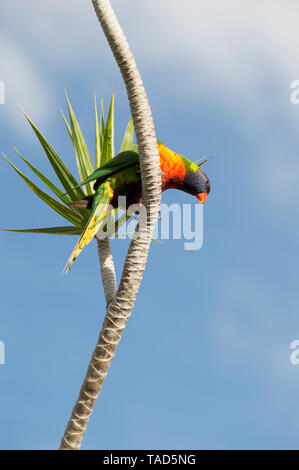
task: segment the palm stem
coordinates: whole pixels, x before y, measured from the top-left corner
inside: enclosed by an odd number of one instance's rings
[[[139,152],[142,182],[142,197],[143,203],[147,210],[147,224],[139,230],[141,235],[132,240],[126,258],[119,287],[113,300],[108,303],[106,316],[82,386],[64,435],[61,442],[60,449],[79,449],[91,414],[126,324],[131,313],[142,278],[148,256],[148,252],[154,228],[158,215],[161,192],[161,185],[160,164],[152,115],[143,84],[132,53],[122,30],[113,11],[109,0],[92,0],[97,15],[114,56],[122,74],[126,87],[135,129]]]
[[[106,299],[107,305],[113,300],[116,294],[117,285],[113,257],[111,252],[110,243],[108,239],[104,239],[102,240],[97,240],[98,249],[98,253],[100,262],[102,282]]]

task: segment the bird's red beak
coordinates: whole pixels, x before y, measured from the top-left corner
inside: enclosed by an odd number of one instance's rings
[[[204,204],[207,198],[207,192],[203,192],[196,195],[196,196],[199,200],[201,204]]]

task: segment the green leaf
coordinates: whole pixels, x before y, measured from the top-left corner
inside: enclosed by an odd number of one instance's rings
[[[62,201],[66,203],[71,201],[69,197],[65,196],[63,192],[53,183],[45,176],[30,163],[26,158],[22,156],[20,152],[14,147],[14,148],[16,152],[20,157],[43,182],[44,183],[49,187],[53,193],[59,197]]]
[[[84,223],[84,219],[78,215],[71,209],[57,201],[53,198],[43,191],[37,186],[28,178],[3,154],[2,154],[10,164],[26,183],[33,191],[36,195],[40,197],[43,201],[58,213],[65,218],[75,225],[81,227]]]
[[[101,166],[105,165],[106,163],[114,157],[114,93],[112,93],[112,96],[107,120],[105,129],[103,145],[102,150],[101,162]]]
[[[136,144],[132,145],[129,149],[130,151],[134,151],[134,152],[138,153],[138,144]]]
[[[69,99],[66,93],[67,104],[68,104],[69,115],[71,126],[71,137],[75,152],[76,156],[77,164],[81,180],[81,181],[85,179],[94,171],[94,167],[87,145],[83,135],[76,117],[72,108]],[[87,194],[93,194],[93,189],[91,185],[87,183],[86,188]]]
[[[104,139],[105,129],[104,111],[103,108],[103,101],[101,101],[101,112],[100,129],[100,138],[101,154],[102,152]]]
[[[62,109],[61,108],[61,113],[66,126],[70,137],[72,141],[72,131],[68,122],[64,114]]]
[[[95,130],[96,150],[96,168],[99,168],[101,163],[101,148],[100,129],[98,115],[97,104],[96,100],[96,96],[94,93],[94,97],[95,117]]]
[[[25,116],[32,128],[41,144],[55,172],[62,184],[66,191],[67,192],[71,192],[72,188],[78,185],[77,181],[70,172],[64,163],[55,151],[24,111],[23,112]],[[70,197],[73,201],[81,199],[86,196],[81,188],[77,188],[77,190],[71,193]]]
[[[64,226],[60,227],[39,228],[33,229],[0,229],[0,231],[12,232],[21,233],[31,233],[44,234],[65,235],[79,235],[82,233],[82,229],[72,226]]]
[[[133,145],[134,130],[134,126],[132,116],[130,119],[124,135],[120,150],[120,152],[124,151],[125,150],[129,150]]]
[[[89,214],[90,215],[88,210],[79,208],[73,208],[73,210],[77,212],[83,217],[87,220],[89,218]],[[72,141],[72,132],[68,122],[62,110],[61,109],[61,113],[66,126],[70,137]],[[65,192],[64,195],[65,196],[66,196]],[[83,195],[85,196],[84,192]]]

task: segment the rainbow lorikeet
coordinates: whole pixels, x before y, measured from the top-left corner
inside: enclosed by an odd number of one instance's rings
[[[85,228],[78,241],[69,259],[65,270],[68,271],[75,260],[85,246],[92,240],[99,228],[100,224],[106,216],[107,210],[109,204],[115,208],[118,208],[118,196],[126,196],[126,207],[136,203],[140,203],[141,195],[141,179],[139,159],[138,153],[134,151],[124,151],[93,172],[90,176],[81,183],[80,186],[95,180],[94,187],[95,193],[79,201],[69,203],[71,207],[91,208],[91,214]],[[158,141],[158,147],[162,177],[162,191],[169,189],[178,189],[190,194],[196,196],[200,203],[204,203],[210,190],[210,183],[206,174],[201,170],[200,166],[203,162],[198,165],[184,157],[167,148],[162,142]]]

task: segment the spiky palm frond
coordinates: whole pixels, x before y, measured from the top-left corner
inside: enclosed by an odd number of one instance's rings
[[[23,180],[38,197],[65,219],[73,225],[45,228],[13,229],[0,229],[2,231],[6,231],[22,233],[34,233],[64,235],[81,235],[89,216],[89,211],[85,209],[73,208],[67,205],[68,202],[77,200],[93,193],[92,184],[85,185],[83,189],[78,186],[76,190],[70,191],[90,175],[93,171],[108,162],[114,155],[114,134],[114,93],[112,97],[106,123],[104,117],[103,102],[101,108],[100,120],[98,114],[96,96],[94,96],[95,122],[95,151],[94,162],[91,156],[79,124],[66,93],[69,116],[69,122],[62,111],[62,116],[74,149],[80,180],[78,181],[72,174],[63,161],[25,112],[24,114],[43,148],[46,155],[63,188],[62,190],[33,165],[19,152],[15,149],[20,158],[60,201],[44,191],[26,176],[3,154],[12,167]],[[122,141],[120,151],[128,150],[133,146],[134,125],[131,117]],[[120,217],[115,223],[115,233],[127,221],[126,217]]]

